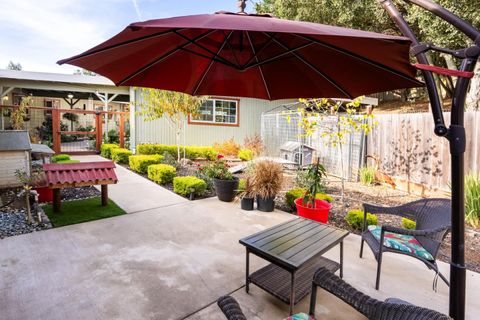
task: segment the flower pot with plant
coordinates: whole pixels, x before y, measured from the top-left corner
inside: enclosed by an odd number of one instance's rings
[[[265,212],[270,212],[274,210],[274,201],[275,197],[281,190],[283,182],[283,168],[281,164],[268,160],[264,160],[256,162],[256,163],[252,173],[253,187],[253,192],[257,199],[257,210]]]
[[[216,192],[217,196],[220,201],[229,202],[233,201],[235,197],[238,186],[239,181],[237,177],[233,176],[228,167],[226,163],[222,159],[218,159],[218,160],[210,164],[205,165],[202,169],[203,172],[213,180],[213,185]]]
[[[239,190],[240,192],[239,197],[241,200],[241,209],[244,210],[250,211],[254,210],[254,193],[252,179],[249,175],[245,179],[241,180],[239,186]]]
[[[323,200],[317,199],[316,195],[323,190],[322,178],[326,176],[326,171],[323,165],[321,165],[317,158],[317,162],[309,166],[307,173],[307,180],[309,184],[303,197],[295,200],[295,202],[297,209],[297,214],[302,217],[324,223],[328,223],[328,215],[332,205],[328,202]]]

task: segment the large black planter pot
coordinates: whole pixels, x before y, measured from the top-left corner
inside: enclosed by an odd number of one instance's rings
[[[257,209],[260,211],[266,212],[270,212],[274,211],[274,197],[269,198],[265,198],[257,197]]]
[[[254,210],[254,198],[245,197],[241,199],[241,209],[244,210],[250,211]]]
[[[220,201],[229,202],[233,201],[235,197],[238,186],[239,180],[235,176],[234,180],[227,180],[213,179],[213,181],[216,193]]]

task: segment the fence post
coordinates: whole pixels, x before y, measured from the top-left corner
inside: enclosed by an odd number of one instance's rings
[[[124,123],[125,125],[125,114],[122,112],[120,115],[119,135],[119,143],[121,148],[124,148],[125,130]]]
[[[57,109],[52,109],[52,130],[53,148],[56,154],[61,153],[61,126],[60,111]]]
[[[101,147],[103,139],[102,126],[103,123],[101,118],[102,114],[103,113],[100,112],[96,113],[96,151],[97,153],[100,152]]]

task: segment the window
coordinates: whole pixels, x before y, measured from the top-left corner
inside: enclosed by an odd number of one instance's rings
[[[203,103],[200,107],[198,116],[190,118],[190,123],[197,124],[205,123],[207,124],[230,125],[234,126],[238,125],[238,100],[209,99]]]

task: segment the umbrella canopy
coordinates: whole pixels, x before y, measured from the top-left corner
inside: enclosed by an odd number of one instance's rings
[[[410,39],[319,24],[278,19],[268,15],[254,15],[219,12],[215,14],[194,15],[134,23],[115,36],[101,44],[81,54],[58,62],[62,64],[67,63],[90,70],[109,78],[117,85],[149,87],[182,92],[194,95],[213,95],[251,97],[271,100],[287,98],[312,97],[352,98],[366,94],[402,88],[416,87],[424,85],[415,79],[415,68],[410,65],[409,59]]]

